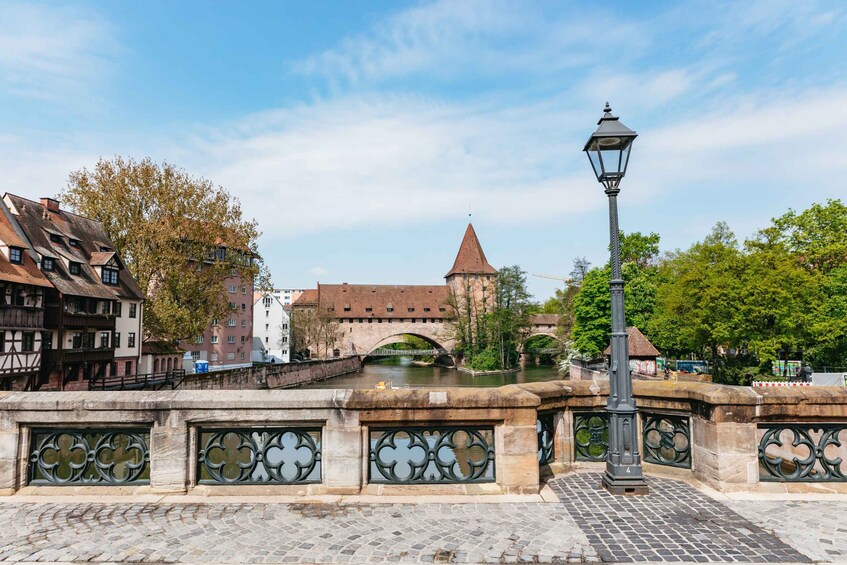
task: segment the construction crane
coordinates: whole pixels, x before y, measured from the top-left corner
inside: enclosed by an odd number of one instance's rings
[[[551,275],[539,274],[532,274],[532,276],[536,277],[549,279],[562,281],[566,283],[569,283],[573,281],[573,277],[564,277]]]

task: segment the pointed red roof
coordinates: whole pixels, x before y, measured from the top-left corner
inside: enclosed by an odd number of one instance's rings
[[[496,274],[497,270],[488,263],[479,241],[472,225],[469,223],[456,258],[452,268],[445,276],[446,278],[456,274]]]
[[[629,356],[634,357],[657,357],[660,353],[655,347],[639,329],[634,326],[627,327]],[[611,355],[611,343],[604,352],[604,355]]]

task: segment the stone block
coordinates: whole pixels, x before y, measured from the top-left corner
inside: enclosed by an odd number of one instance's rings
[[[362,474],[362,460],[360,456],[352,457],[322,457],[321,463],[322,467],[323,483],[328,487],[341,487],[359,489],[363,483]]]
[[[720,488],[721,483],[746,484],[753,484],[757,483],[757,477],[750,477],[751,464],[757,465],[756,457],[746,454],[714,453],[695,445],[692,449],[693,469],[696,478],[716,488]]]
[[[536,451],[530,455],[497,455],[495,463],[497,484],[511,492],[538,492],[539,486],[539,466]]]
[[[506,425],[498,426],[497,431],[497,437],[495,447],[496,455],[524,455],[530,452],[536,456],[538,451],[538,438],[536,426],[534,422],[532,426],[514,426]]]
[[[351,428],[340,428],[328,426],[324,428],[321,440],[322,454],[322,458],[325,462],[337,458],[360,458],[363,452],[361,428],[357,427]]]
[[[758,446],[756,425],[752,423],[737,423],[729,422],[717,423],[695,417],[691,419],[692,427],[692,442],[713,453],[721,453],[728,452],[748,454],[756,454]]]

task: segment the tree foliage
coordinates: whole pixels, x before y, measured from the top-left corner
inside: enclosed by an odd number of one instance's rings
[[[307,308],[294,308],[290,318],[292,352],[304,358],[309,358],[317,353],[321,353],[324,358],[331,357],[331,351],[342,346],[341,341],[344,335],[340,324],[331,312],[313,307]]]
[[[84,168],[70,174],[67,185],[58,197],[78,213],[100,221],[132,274],[148,297],[145,307],[145,329],[148,335],[161,340],[176,341],[200,336],[213,318],[226,318],[231,309],[228,296],[222,289],[233,272],[243,281],[252,281],[262,274],[259,286],[267,286],[267,271],[262,268],[257,249],[257,222],[244,219],[240,203],[222,188],[205,179],[194,177],[168,163],[158,164],[147,158],[140,161],[116,157],[111,160],[100,159],[92,170]]]

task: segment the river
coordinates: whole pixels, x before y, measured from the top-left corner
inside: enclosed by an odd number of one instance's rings
[[[493,387],[512,384],[556,380],[562,378],[554,366],[528,365],[516,373],[498,375],[472,376],[452,368],[436,367],[424,367],[413,365],[411,357],[390,357],[366,363],[362,372],[344,375],[307,385],[301,388],[375,388],[379,382],[391,383],[393,388],[418,387],[447,387],[464,386]]]

